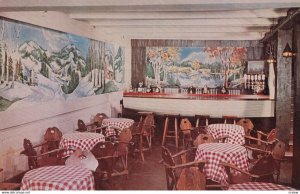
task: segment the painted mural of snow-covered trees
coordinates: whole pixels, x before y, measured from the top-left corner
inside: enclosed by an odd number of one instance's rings
[[[2,18],[0,21],[0,112],[8,108],[12,109],[17,107],[28,106],[35,103],[56,100],[66,100],[117,91],[122,89],[124,81],[124,49],[120,47],[100,41],[93,40],[70,34],[58,32],[30,25],[19,23]]]
[[[148,47],[146,50],[146,69],[145,73],[147,85],[166,86],[189,87],[204,87],[205,85],[212,88],[221,87],[238,87],[242,81],[247,54],[246,48],[238,47],[218,47],[214,48],[206,47],[201,48],[177,47]]]

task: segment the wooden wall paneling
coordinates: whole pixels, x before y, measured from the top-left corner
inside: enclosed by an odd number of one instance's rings
[[[295,109],[294,110],[294,127],[295,125],[293,132],[293,164],[292,177],[292,181],[293,187],[297,188],[299,191],[300,187],[300,170],[299,166],[300,162],[300,54],[299,50],[300,46],[300,24],[296,24],[298,25],[295,25],[294,35],[295,41],[294,39],[295,47],[295,48],[299,48],[295,58],[294,65],[294,80],[295,88],[294,86],[295,91],[294,92],[295,95],[294,100],[295,98],[294,105]]]
[[[292,30],[279,30],[278,33],[277,64],[277,79],[276,83],[277,87],[276,92],[276,106],[275,111],[276,123],[276,127],[278,134],[278,138],[284,142],[288,142],[289,138],[290,127],[291,109],[291,88],[292,74],[291,66],[292,68],[291,62],[292,62],[291,58],[283,58],[282,53],[286,44],[292,45]]]

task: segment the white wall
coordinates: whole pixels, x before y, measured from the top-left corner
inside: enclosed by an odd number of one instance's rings
[[[101,112],[105,113],[109,116],[115,117],[120,110],[119,103],[123,96],[123,91],[82,98],[75,101],[59,102],[59,101],[43,103],[33,107],[15,110],[0,112],[0,168],[5,169],[0,176],[0,182],[27,170],[27,158],[19,154],[23,149],[23,139],[27,138],[31,140],[33,144],[41,142],[44,134],[47,128],[55,126],[59,128],[63,133],[72,132],[77,126],[77,121],[80,117],[84,122],[89,122],[91,115]],[[124,43],[118,37],[114,43],[114,37],[110,37],[98,31],[96,32],[94,28],[82,22],[71,20],[67,15],[56,12],[1,12],[0,16],[52,29],[75,34],[93,39],[121,45],[127,49]],[[130,65],[127,59],[126,66]],[[129,56],[128,51],[126,51],[126,56]],[[125,72],[129,70],[125,66]]]

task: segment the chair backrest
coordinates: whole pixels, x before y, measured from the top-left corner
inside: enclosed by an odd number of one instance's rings
[[[96,127],[100,127],[102,124],[103,119],[105,119],[109,117],[104,113],[97,113],[95,117],[94,118],[94,123],[98,126]]]
[[[166,147],[162,146],[161,148],[162,152],[162,157],[165,168],[166,175],[167,187],[168,190],[173,190],[176,186],[176,179],[175,170],[166,166],[166,163],[169,166],[175,166],[175,162],[170,152]]]
[[[271,174],[271,175],[266,177],[262,177],[260,181],[269,181],[273,179],[273,175],[277,169],[277,165],[274,159],[271,154],[268,154],[264,155],[255,162],[253,166],[249,171],[251,173],[256,175],[260,175]]]
[[[272,156],[275,160],[279,160],[283,158],[285,154],[286,149],[285,151],[286,146],[285,148],[285,143],[281,141],[276,141],[274,144],[274,146],[272,150]]]
[[[143,133],[150,133],[150,129],[153,127],[154,123],[154,115],[152,114],[148,114],[144,119],[141,124],[142,124],[142,129],[141,129]]]
[[[181,120],[180,125],[180,129],[183,130],[190,130],[192,127],[192,125],[188,118],[184,118],[182,119]]]
[[[43,153],[51,151],[59,148],[59,144],[62,137],[62,132],[56,127],[51,127],[46,130],[44,137],[45,144],[42,145],[42,148],[41,153]],[[52,153],[51,156],[55,156],[56,153]]]
[[[23,142],[23,146],[24,150],[19,154],[23,154],[27,156],[28,158],[28,163],[29,169],[33,169],[38,167],[38,165],[37,158],[32,156],[37,156],[37,151],[34,149],[32,144],[30,140],[25,138]]]
[[[253,130],[254,126],[251,120],[249,119],[247,119],[243,118],[239,120],[236,124],[242,126],[244,129],[246,135],[250,135],[251,130]]]
[[[47,141],[60,141],[62,137],[62,132],[56,127],[51,127],[47,129],[44,136],[44,140]]]
[[[98,161],[98,166],[96,170],[96,172],[98,175],[101,180],[107,172],[108,179],[109,178],[110,180],[111,174],[112,174],[114,165],[115,165],[116,159],[114,156],[116,151],[116,144],[112,144],[114,143],[107,141],[105,142],[100,142],[95,145],[92,149],[91,152],[95,157]]]
[[[119,156],[124,155],[126,155],[128,152],[128,148],[129,142],[130,142],[132,138],[132,134],[130,129],[128,128],[124,128],[126,129],[123,129],[119,135],[118,140],[119,141],[117,145],[117,149],[118,153]]]
[[[82,121],[84,120],[79,119],[77,123],[78,127],[79,128],[75,131],[83,132],[87,131],[87,128],[84,122]]]
[[[199,134],[197,138],[194,140],[193,144],[196,148],[197,147],[201,144],[208,143],[212,143],[217,142],[213,137],[211,134],[207,133],[208,134]]]
[[[178,179],[176,187],[177,190],[205,190],[206,183],[206,179],[204,174],[201,172],[200,171],[198,167],[190,167],[188,168],[184,168],[181,173]]]

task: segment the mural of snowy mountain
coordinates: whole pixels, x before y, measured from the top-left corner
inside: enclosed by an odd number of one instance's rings
[[[99,41],[93,40],[75,35],[59,32],[30,25],[17,23],[3,18],[0,21],[0,33],[3,37],[0,37],[0,111],[32,105],[36,103],[57,100],[66,100],[84,97],[117,91],[122,89],[124,81],[124,49],[118,46]]]

